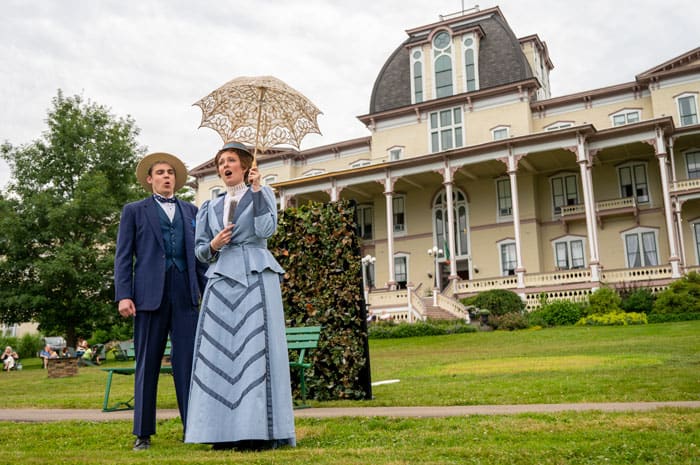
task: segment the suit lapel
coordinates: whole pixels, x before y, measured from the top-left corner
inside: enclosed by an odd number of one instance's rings
[[[217,220],[217,224],[218,230],[217,232],[224,228],[223,219],[224,201],[225,195],[220,195],[222,196],[216,198],[213,202],[214,203],[213,208],[216,220]]]
[[[251,203],[252,201],[252,196],[251,191],[252,190],[248,189],[243,196],[237,206],[236,211],[234,215],[234,223],[237,224],[240,216]]]
[[[147,218],[148,222],[152,229],[154,233],[161,248],[165,250],[160,224],[160,220],[157,208],[160,208],[152,197],[150,197],[144,200],[144,206],[145,214]]]

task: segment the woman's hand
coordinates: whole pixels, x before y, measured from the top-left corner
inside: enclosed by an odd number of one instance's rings
[[[252,190],[256,192],[262,188],[260,183],[261,179],[261,175],[256,165],[250,168],[248,175],[248,179],[250,183]]]
[[[210,242],[210,246],[211,250],[215,253],[219,251],[222,247],[230,242],[232,235],[232,230],[235,225],[232,222],[223,228]]]

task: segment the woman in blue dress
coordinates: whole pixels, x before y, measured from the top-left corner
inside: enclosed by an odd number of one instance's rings
[[[284,271],[267,248],[267,239],[275,232],[277,225],[277,208],[274,194],[269,187],[260,185],[260,172],[252,166],[253,158],[246,146],[237,142],[228,142],[215,156],[215,166],[227,189],[225,194],[203,204],[197,215],[195,251],[198,260],[209,263],[208,283],[203,296],[196,337],[185,443],[212,443],[215,448],[262,449],[295,444],[294,419],[280,282]]]

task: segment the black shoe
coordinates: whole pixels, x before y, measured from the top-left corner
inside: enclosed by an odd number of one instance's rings
[[[136,439],[133,448],[134,451],[138,451],[145,450],[149,449],[151,444],[150,440],[150,436],[145,436],[147,437],[140,437]]]

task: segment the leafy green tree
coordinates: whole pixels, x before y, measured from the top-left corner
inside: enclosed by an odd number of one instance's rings
[[[0,145],[0,154],[9,164],[13,175],[6,192],[0,194],[0,321],[10,324],[34,320],[44,334],[64,335],[70,344],[74,344],[78,335],[89,336],[96,328],[109,328],[118,317],[113,302],[113,257],[120,211],[123,205],[139,197],[134,171],[137,158],[144,152],[135,141],[139,131],[131,117],[116,118],[103,106],[84,100],[81,96],[65,97],[59,89],[48,112],[47,129],[40,138],[28,144],[16,147],[7,142]]]

